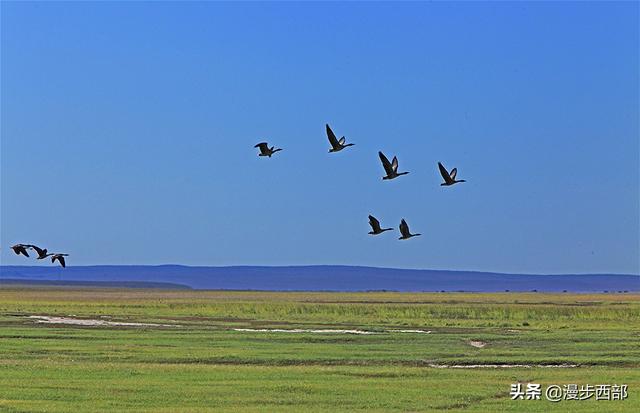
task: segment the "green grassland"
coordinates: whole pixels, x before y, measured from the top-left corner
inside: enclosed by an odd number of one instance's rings
[[[94,412],[313,411],[558,411],[640,411],[640,294],[568,294],[512,293],[490,294],[446,293],[295,293],[94,289],[7,286],[0,289],[0,412]],[[508,393],[512,382],[551,384],[628,384],[630,397],[623,401],[540,401],[511,400]],[[158,323],[165,326],[85,326],[37,323],[30,315],[48,315],[122,322]],[[361,330],[375,334],[304,333],[237,331],[233,329],[336,329]],[[431,333],[401,332],[396,330],[423,330]],[[483,342],[483,348],[473,347],[470,342]]]

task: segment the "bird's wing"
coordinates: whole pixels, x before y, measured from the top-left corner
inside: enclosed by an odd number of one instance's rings
[[[394,171],[391,164],[385,155],[380,151],[379,152],[379,156],[383,166],[387,174],[387,175],[391,175]]]
[[[391,165],[395,173],[396,171],[397,173],[398,165],[398,161],[396,156],[393,157]]]
[[[27,250],[24,247],[20,247],[18,254],[19,255],[21,253],[27,257],[29,257]]]
[[[378,220],[374,217],[371,215],[369,215],[369,223],[373,230],[375,231],[380,229],[380,224]]]
[[[457,168],[453,168],[450,173],[451,174],[449,174],[452,180],[455,180],[457,173]]]
[[[339,142],[340,145],[344,145],[346,141],[346,140],[344,136],[340,138],[338,142]]]
[[[439,170],[443,178],[447,183],[451,181],[452,180],[448,172],[444,166],[439,162],[438,163]]]
[[[44,251],[44,250],[34,245],[30,245],[30,247],[36,251],[38,255],[42,255]]]
[[[57,260],[58,260],[63,268],[66,267],[65,258],[64,260],[64,255],[69,255],[67,254],[57,254],[52,256],[52,263],[54,263],[56,259]]]
[[[260,142],[253,147],[255,148],[259,148],[262,154],[268,151],[268,143],[266,142]]]
[[[409,235],[409,230],[408,225],[404,219],[402,219],[399,227],[400,231],[403,236],[405,236]]]
[[[332,147],[335,148],[340,146],[338,140],[328,124],[326,124],[326,131],[328,138],[329,141]]]

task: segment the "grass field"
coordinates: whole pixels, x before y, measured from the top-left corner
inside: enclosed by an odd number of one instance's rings
[[[640,411],[640,294],[575,294],[353,293],[293,293],[30,288],[10,287],[0,288],[0,412],[86,412],[106,411],[183,412],[220,411],[525,411],[540,412],[592,411],[605,412]],[[510,385],[516,382],[549,384],[628,384],[628,399],[621,401],[580,401],[510,400]],[[163,326],[88,326],[40,323],[32,315],[119,322],[152,323]],[[297,329],[301,332],[274,332],[270,329]],[[348,334],[325,330],[356,330]]]

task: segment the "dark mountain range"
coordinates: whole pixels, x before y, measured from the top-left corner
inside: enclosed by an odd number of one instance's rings
[[[597,292],[640,291],[640,276],[616,274],[575,274],[553,275],[512,274],[466,271],[418,270],[351,266],[292,266],[274,267],[252,266],[210,267],[194,267],[174,265],[148,266],[101,266],[70,266],[66,268],[38,266],[0,266],[0,281],[40,280],[113,283],[161,283],[178,284],[176,288],[245,290],[352,291],[388,290],[393,291],[457,291],[480,292],[524,291],[557,292]],[[159,288],[168,288],[159,284]]]

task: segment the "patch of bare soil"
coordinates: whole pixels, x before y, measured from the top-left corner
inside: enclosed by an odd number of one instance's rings
[[[29,318],[39,323],[54,324],[79,325],[82,326],[120,326],[143,327],[179,327],[179,325],[173,324],[142,323],[130,322],[120,322],[91,319],[83,319],[68,317],[33,315],[27,317],[27,318]]]

